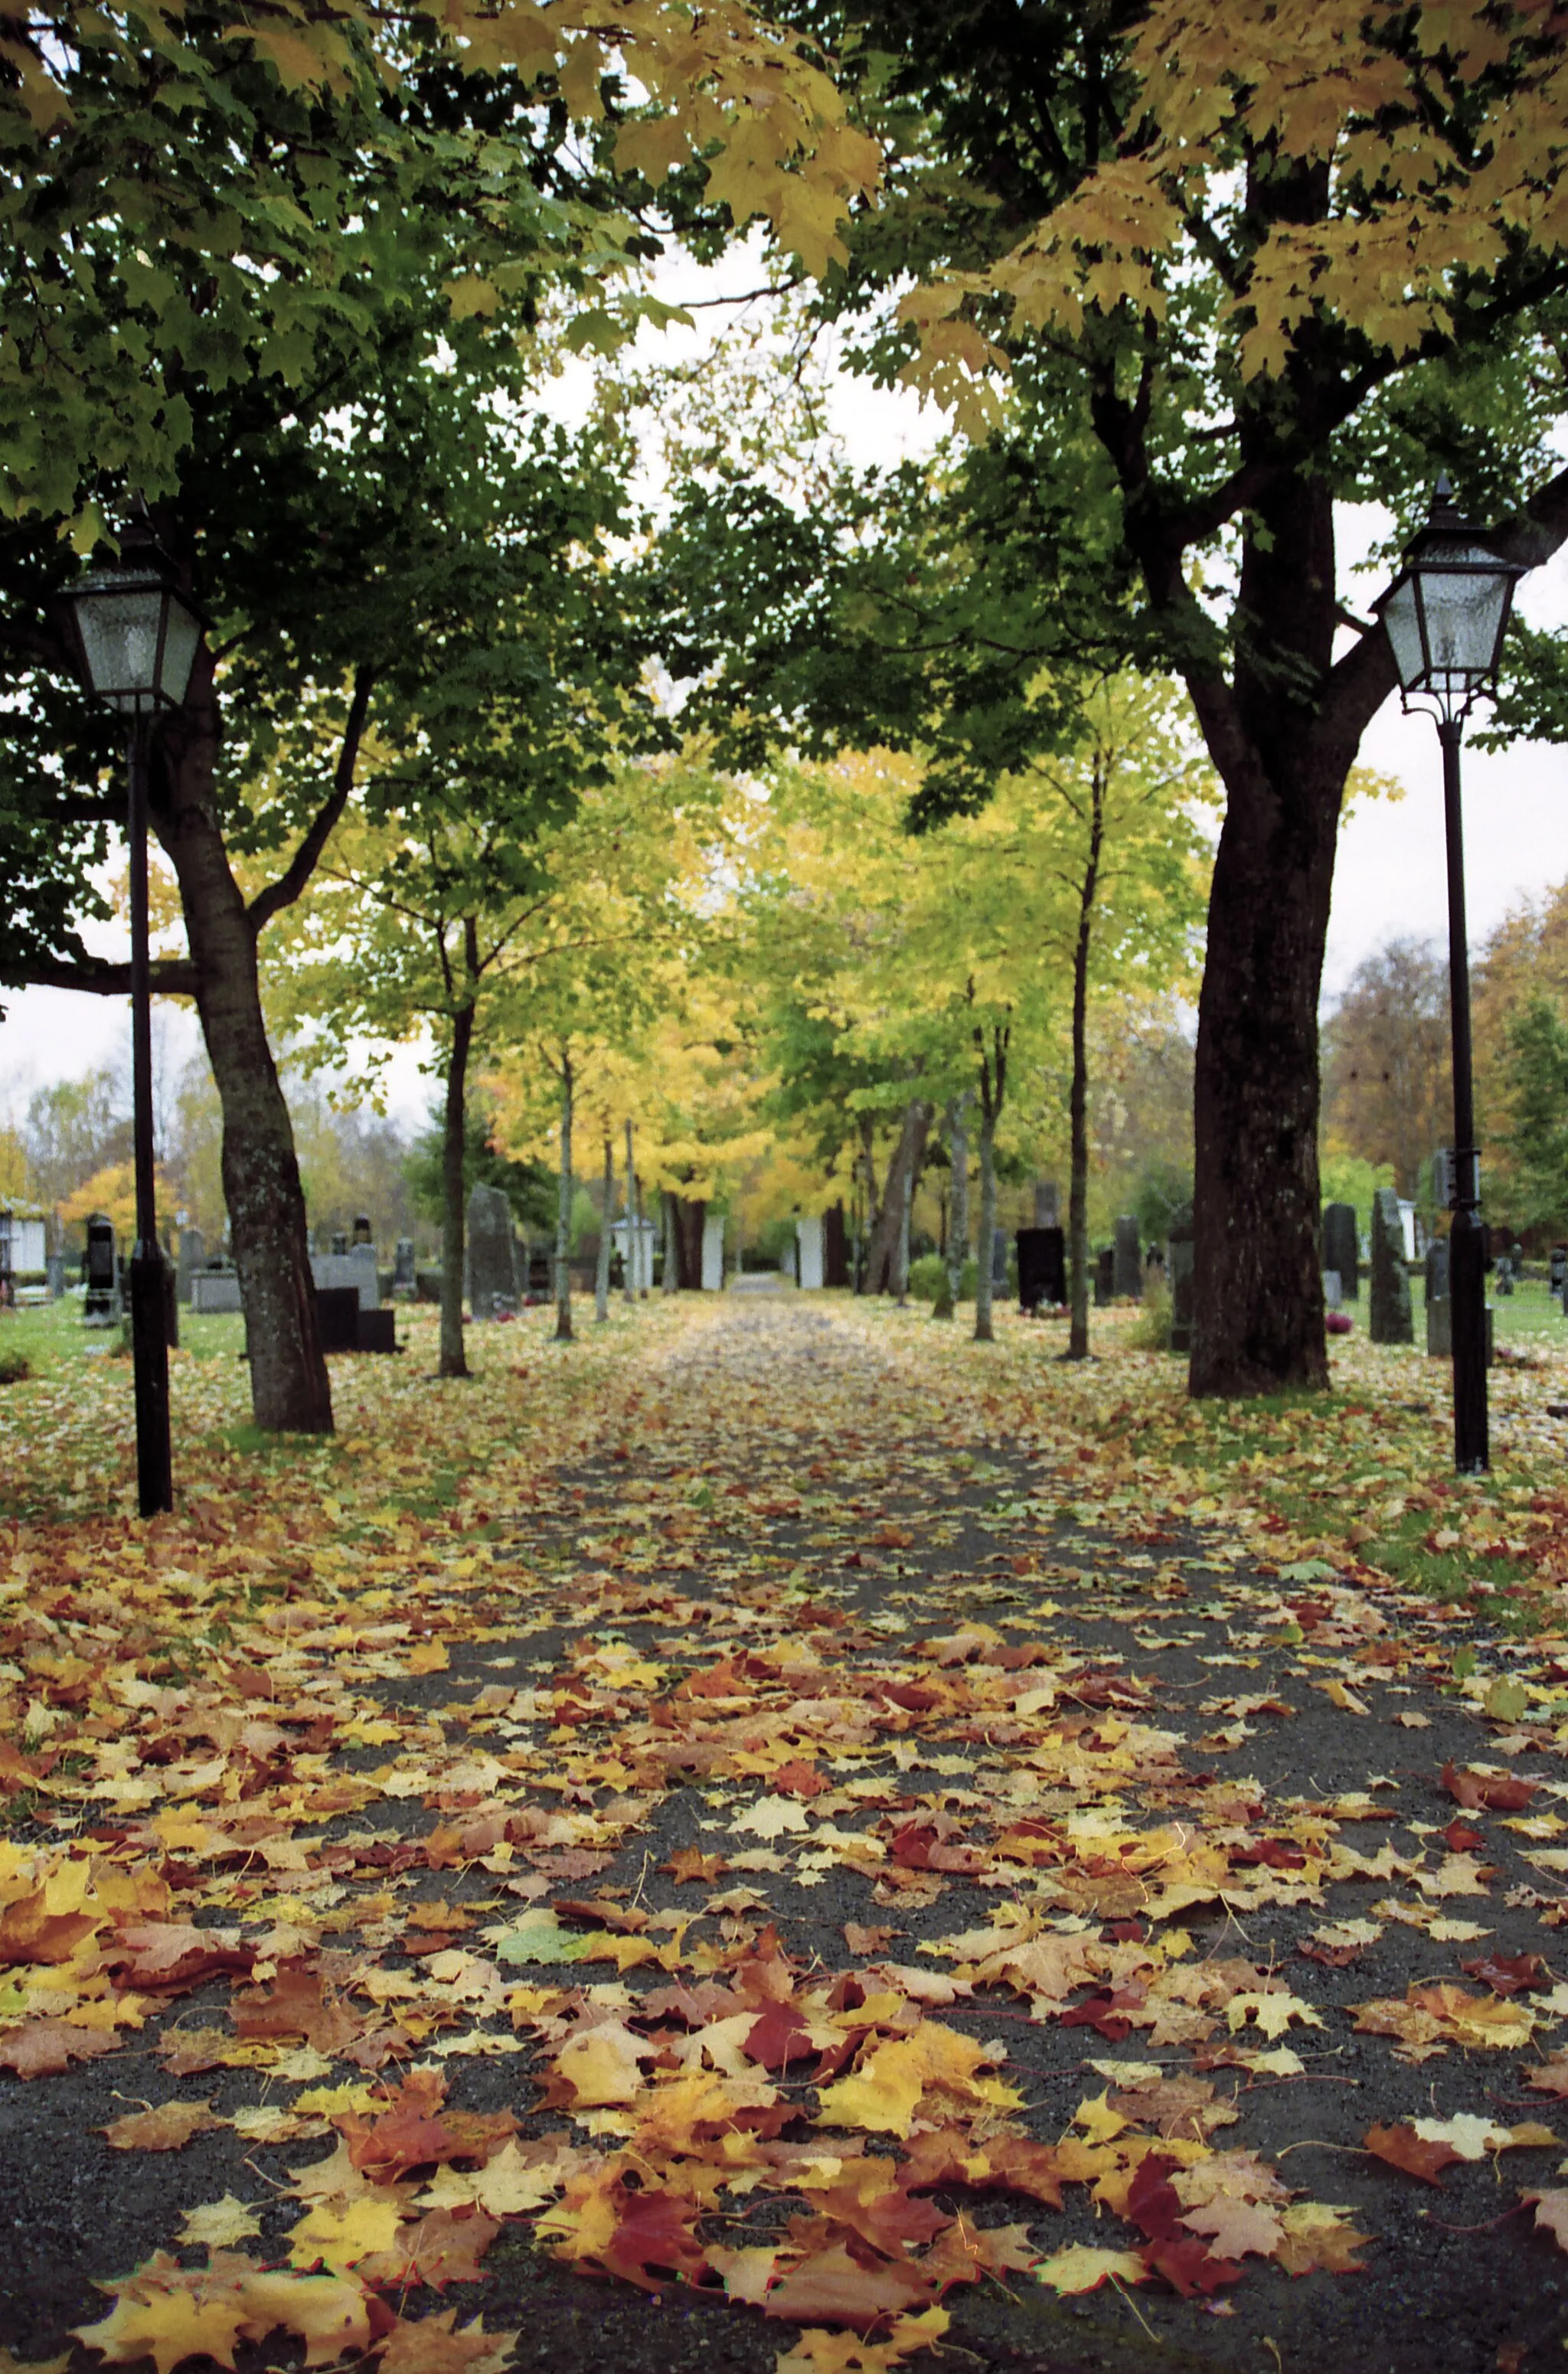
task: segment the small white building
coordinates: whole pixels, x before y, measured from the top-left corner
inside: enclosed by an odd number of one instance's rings
[[[46,1258],[46,1220],[40,1207],[18,1203],[0,1205],[0,1273],[14,1275],[44,1272]]]

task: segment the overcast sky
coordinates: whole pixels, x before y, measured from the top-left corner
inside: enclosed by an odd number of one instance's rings
[[[1403,716],[1396,699],[1385,704],[1362,745],[1362,761],[1405,785],[1402,801],[1367,805],[1344,827],[1337,868],[1324,982],[1326,1003],[1339,995],[1358,963],[1393,936],[1445,937],[1446,915],[1439,746],[1430,720]],[[1512,908],[1568,877],[1568,750],[1524,745],[1499,756],[1466,753],[1467,865],[1471,946],[1480,942]],[[68,993],[33,990],[5,993],[6,1017],[0,1024],[0,1120],[18,1118],[33,1087],[55,1076],[77,1076],[104,1063],[129,1062],[127,1005]],[[907,393],[879,391],[846,378],[834,398],[834,424],[852,461],[863,467],[930,448],[941,422]],[[1355,564],[1386,524],[1366,511],[1346,511],[1339,525],[1343,594],[1350,609],[1362,617],[1383,579],[1355,574]],[[1522,584],[1520,608],[1537,625],[1568,626],[1567,550]],[[424,1113],[430,1091],[412,1052],[397,1056],[388,1076],[390,1110],[407,1121]],[[713,276],[671,267],[661,278],[661,292],[678,302],[715,287]],[[195,1017],[171,1014],[165,1042],[170,1059],[197,1045]],[[739,258],[728,288],[753,286],[754,259]],[[690,352],[701,334],[666,333],[676,349]],[[560,390],[560,409],[575,408],[570,383]]]

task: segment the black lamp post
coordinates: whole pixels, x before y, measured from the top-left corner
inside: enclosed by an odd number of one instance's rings
[[[1391,644],[1406,711],[1421,708],[1435,717],[1443,753],[1449,910],[1451,1015],[1456,1138],[1451,1200],[1450,1274],[1456,1468],[1459,1474],[1484,1474],[1489,1466],[1484,1240],[1480,1216],[1480,1169],[1473,1110],[1470,1009],[1463,863],[1460,759],[1463,722],[1476,698],[1493,689],[1515,583],[1526,569],[1500,558],[1457,511],[1446,475],[1438,479],[1429,523],[1406,549],[1404,570],[1375,605]]]
[[[153,1143],[147,846],[148,736],[159,711],[180,706],[184,700],[203,622],[173,588],[171,567],[144,522],[124,531],[120,564],[80,580],[70,596],[88,690],[128,721],[127,754],[136,1237],[130,1267],[139,1509],[144,1518],[172,1508],[172,1493],[163,1255],[157,1240]]]

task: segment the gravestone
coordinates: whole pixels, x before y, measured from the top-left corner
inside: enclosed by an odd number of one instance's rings
[[[373,1246],[373,1232],[370,1216],[362,1214],[356,1216],[353,1226],[352,1246],[355,1250],[361,1246]]]
[[[1514,1276],[1516,1281],[1523,1278],[1525,1264],[1525,1251],[1522,1241],[1515,1241],[1511,1249],[1509,1257]]]
[[[1549,1258],[1549,1291],[1561,1299],[1563,1296],[1565,1282],[1568,1282],[1568,1244],[1555,1244],[1550,1249]],[[1568,1302],[1564,1306],[1568,1310]]]
[[[1108,1306],[1113,1299],[1114,1277],[1114,1249],[1107,1246],[1100,1249],[1096,1256],[1094,1273],[1094,1301],[1097,1308]]]
[[[192,1279],[195,1273],[204,1265],[206,1259],[205,1237],[203,1231],[195,1228],[184,1228],[180,1232],[177,1269],[177,1292],[180,1302],[188,1306],[192,1299]]]
[[[630,1255],[631,1274],[628,1283],[635,1295],[644,1295],[651,1291],[653,1284],[653,1268],[657,1235],[655,1225],[650,1219],[639,1218],[631,1228],[624,1217],[611,1224],[611,1242],[624,1267]],[[808,1227],[810,1223],[799,1223],[799,1227]]]
[[[190,1306],[194,1313],[201,1315],[239,1313],[242,1308],[240,1282],[235,1268],[215,1263],[192,1274]]]
[[[1142,1288],[1142,1263],[1137,1218],[1130,1216],[1121,1216],[1114,1221],[1114,1292],[1116,1297],[1140,1299]]]
[[[825,1281],[824,1228],[821,1216],[802,1216],[796,1222],[798,1285],[802,1290],[812,1291],[822,1290]]]
[[[1343,1299],[1342,1283],[1338,1272],[1331,1269],[1325,1269],[1322,1273],[1323,1292],[1326,1310],[1331,1311],[1340,1310]]]
[[[417,1269],[414,1240],[401,1236],[396,1241],[392,1287],[393,1295],[400,1299],[413,1299],[417,1290]]]
[[[114,1228],[106,1216],[97,1213],[88,1221],[85,1274],[87,1293],[83,1323],[93,1326],[116,1325],[123,1315],[120,1268]]]
[[[501,1308],[513,1314],[518,1304],[512,1248],[513,1228],[511,1210],[505,1193],[496,1187],[477,1184],[470,1194],[467,1215],[467,1251],[471,1310],[475,1321],[493,1321]]]
[[[706,1213],[703,1218],[701,1249],[701,1287],[704,1292],[723,1292],[724,1287],[725,1217],[722,1214]]]
[[[1374,1193],[1373,1208],[1369,1333],[1372,1342],[1383,1344],[1414,1344],[1414,1333],[1409,1275],[1406,1263],[1406,1234],[1399,1199],[1392,1189],[1381,1189]]]
[[[1167,1237],[1167,1274],[1170,1287],[1172,1317],[1170,1348],[1174,1353],[1189,1353],[1191,1349],[1194,1304],[1194,1233],[1191,1220],[1173,1224]]]
[[[992,1244],[991,1276],[993,1290],[1005,1292],[1008,1284],[1007,1235],[1005,1230],[997,1228],[994,1230]]]
[[[332,1234],[330,1243],[330,1257],[338,1258],[348,1257],[348,1237],[346,1231],[336,1231]]]
[[[45,1266],[49,1292],[52,1299],[59,1299],[65,1292],[65,1278],[66,1258],[63,1253],[46,1254]]]
[[[1425,1258],[1425,1283],[1426,1299],[1429,1306],[1435,1301],[1447,1299],[1449,1294],[1450,1250],[1447,1238],[1436,1238],[1429,1244]]]
[[[1360,1269],[1357,1221],[1354,1208],[1347,1204],[1336,1203],[1326,1205],[1322,1213],[1324,1268],[1338,1273],[1343,1299],[1359,1300]]]
[[[318,1292],[352,1288],[358,1296],[361,1308],[371,1311],[380,1306],[380,1287],[372,1247],[350,1253],[313,1254],[310,1257],[312,1280]]]
[[[1511,1297],[1515,1291],[1515,1273],[1512,1262],[1508,1254],[1504,1253],[1498,1256],[1493,1266],[1493,1289],[1499,1297]]]
[[[1066,1244],[1064,1229],[1055,1225],[1018,1229],[1016,1236],[1020,1308],[1031,1313],[1043,1304],[1058,1308],[1067,1300],[1066,1272]]]
[[[1037,1180],[1033,1185],[1034,1223],[1035,1228],[1048,1228],[1059,1226],[1059,1198],[1057,1182],[1054,1180]]]

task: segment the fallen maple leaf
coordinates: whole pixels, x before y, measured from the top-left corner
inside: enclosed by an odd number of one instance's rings
[[[505,2374],[521,2331],[485,2333],[479,2317],[460,2328],[455,2328],[455,2309],[415,2321],[398,2321],[382,2345],[377,2374]]]
[[[19,2078],[29,2079],[63,2072],[72,2061],[86,2061],[115,2051],[117,2040],[112,2034],[90,2031],[53,2017],[29,2021],[0,2039],[0,2066],[11,2069]]]
[[[1362,2139],[1367,2151],[1389,2165],[1425,2182],[1441,2187],[1441,2171],[1466,2157],[1445,2141],[1421,2137],[1409,2125],[1373,2125]]]
[[[1075,2295],[1089,2292],[1109,2280],[1136,2284],[1148,2280],[1150,2270],[1140,2253],[1073,2244],[1042,2260],[1035,2271],[1039,2280],[1049,2285],[1060,2295]]]
[[[218,2201],[199,2205],[186,2213],[177,2239],[184,2245],[224,2250],[260,2233],[261,2224],[256,2205],[244,2203],[228,2193]]]
[[[123,2117],[100,2130],[113,2149],[156,2152],[178,2151],[195,2135],[223,2126],[227,2121],[213,2114],[208,2103],[171,2100],[158,2107]]]
[[[1444,1765],[1440,1783],[1456,1801],[1467,1809],[1517,1812],[1527,1806],[1537,1792],[1539,1784],[1512,1775],[1488,1775],[1465,1768],[1456,1768],[1451,1760]]]

